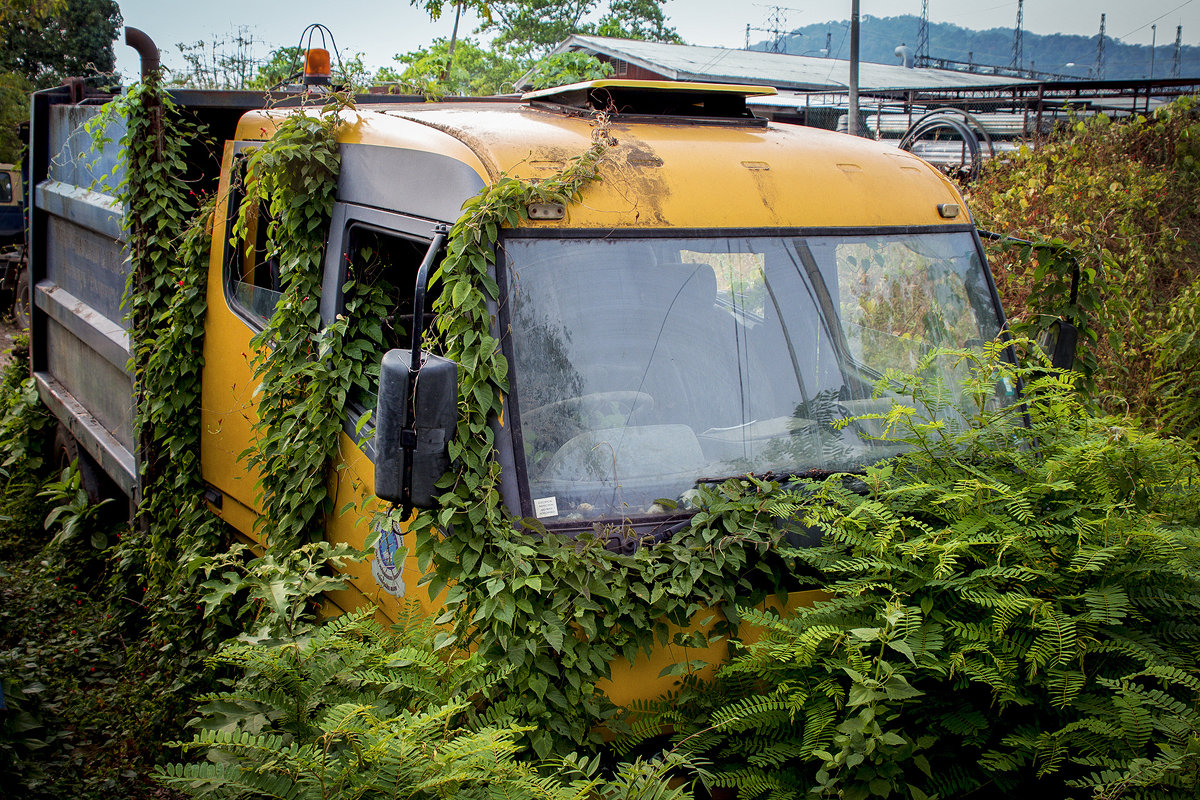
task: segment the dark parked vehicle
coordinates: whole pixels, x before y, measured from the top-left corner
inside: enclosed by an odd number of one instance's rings
[[[23,328],[29,325],[29,289],[26,254],[26,232],[27,204],[21,172],[11,164],[0,164],[0,298],[5,304],[12,303],[16,323]]]

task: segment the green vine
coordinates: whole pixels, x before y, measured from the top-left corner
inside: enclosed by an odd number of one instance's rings
[[[672,633],[672,626],[685,627],[706,608],[727,610],[730,624],[718,624],[717,632],[732,633],[737,622],[735,602],[754,602],[788,584],[786,562],[771,555],[782,535],[773,520],[794,517],[796,504],[778,501],[775,484],[750,479],[729,481],[715,490],[699,490],[693,521],[669,541],[645,544],[626,555],[607,548],[609,538],[630,536],[630,531],[601,529],[574,539],[548,534],[535,519],[514,520],[499,502],[500,467],[494,456],[492,420],[501,414],[508,385],[507,363],[491,330],[488,303],[499,299],[493,270],[500,229],[521,223],[529,202],[574,202],[600,175],[606,150],[615,144],[603,115],[597,115],[591,147],[554,177],[530,182],[504,177],[464,204],[464,213],[451,230],[445,258],[433,277],[442,284],[433,305],[437,318],[436,332],[427,344],[459,364],[459,422],[450,450],[455,466],[435,509],[421,512],[412,523],[418,560],[432,596],[445,589],[446,621],[455,621],[453,637],[510,668],[506,709],[534,729],[529,740],[538,756],[598,742],[597,724],[621,728],[619,710],[595,685],[609,676],[611,662],[661,648],[672,638],[683,646],[708,646],[705,634]],[[684,675],[702,665],[692,662],[675,665],[673,674]]]
[[[340,164],[336,135],[342,112],[354,109],[351,96],[333,93],[318,114],[292,113],[283,120],[270,140],[251,152],[247,164],[247,186],[234,235],[244,238],[248,214],[256,207],[266,210],[269,221],[267,234],[269,257],[278,262],[282,294],[267,325],[250,340],[255,350],[255,377],[260,383],[254,441],[241,457],[260,471],[259,487],[263,513],[257,522],[270,550],[283,555],[304,543],[322,538],[323,516],[331,511],[327,480],[340,433],[347,396],[356,379],[368,371],[366,349],[352,344],[359,338],[357,300],[350,300],[345,313],[326,326],[320,316],[322,261]]]
[[[142,689],[184,699],[206,678],[201,657],[224,636],[214,621],[206,619],[201,606],[201,577],[190,568],[194,560],[220,552],[227,542],[223,523],[207,510],[200,466],[200,402],[211,218],[216,198],[199,195],[188,181],[188,145],[202,140],[199,126],[188,120],[163,89],[156,73],[107,105],[88,128],[102,143],[106,126],[118,118],[126,125],[119,152],[124,174],[115,194],[123,204],[131,269],[125,292],[134,394],[134,421],[140,464],[140,496],[133,527],[122,535],[113,551],[110,578],[114,609],[127,630],[138,630],[151,647],[139,652],[140,667],[150,671]],[[160,705],[160,723],[173,724],[171,709]]]

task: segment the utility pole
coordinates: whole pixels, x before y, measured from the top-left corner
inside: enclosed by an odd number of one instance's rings
[[[825,49],[825,57],[832,57],[831,44],[831,32],[827,32],[826,38]]]
[[[1171,77],[1178,78],[1180,74],[1181,46],[1182,32],[1182,25],[1178,25],[1176,38],[1174,48],[1172,72]]]
[[[1010,68],[1020,70],[1023,68],[1022,22],[1023,12],[1023,0],[1018,0],[1018,5],[1016,23],[1014,33],[1012,55],[1010,64]]]
[[[770,19],[769,25],[774,35],[772,43],[772,52],[779,53],[785,52],[786,48],[783,42],[785,16],[783,8],[776,6],[772,10],[772,15]]]
[[[859,67],[859,41],[860,7],[859,0],[852,0],[852,6],[850,40],[849,86],[847,132],[853,136],[858,136],[858,101]]]
[[[1102,13],[1100,20],[1100,26],[1097,49],[1097,58],[1096,71],[1097,79],[1104,80],[1105,62],[1104,47],[1106,20],[1106,14]]]
[[[753,27],[748,23],[746,27],[746,40],[745,49],[750,50],[750,31],[754,30],[773,34],[770,52],[781,53],[787,53],[787,48],[783,36],[790,32],[786,29],[787,11],[799,11],[795,9],[778,6],[770,6],[771,11],[766,27]]]
[[[446,66],[442,73],[442,81],[446,80],[452,67],[461,13],[463,5],[463,0],[458,0],[455,3],[455,17],[453,29],[448,49],[448,56]]]
[[[916,62],[917,66],[926,66],[929,57],[928,10],[929,0],[922,0],[922,7],[918,35],[916,53]]]
[[[1156,36],[1156,24],[1151,24],[1152,32],[1152,41],[1150,59],[1150,69],[1149,78],[1153,81],[1154,75],[1155,58]]]

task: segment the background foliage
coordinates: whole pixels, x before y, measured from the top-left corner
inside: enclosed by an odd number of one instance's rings
[[[1200,276],[1200,118],[1194,98],[1184,98],[1152,115],[1115,123],[1102,116],[1078,120],[1035,148],[1024,148],[1013,159],[991,163],[977,183],[969,187],[969,203],[980,227],[1025,238],[1052,240],[1076,252],[1082,262],[1086,307],[1068,311],[1086,314],[1097,337],[1093,347],[1098,402],[1109,411],[1135,414],[1153,425],[1166,424],[1169,432],[1195,436],[1195,393],[1188,391],[1198,365],[1190,346],[1197,280]],[[1042,268],[993,249],[993,270],[1007,311],[1019,322],[1065,312],[1062,293],[1068,265],[1063,259]]]
[[[574,53],[547,57],[551,48],[572,32],[669,42],[682,41],[668,23],[660,0],[612,0],[606,6],[596,0],[571,0],[567,3],[524,0],[518,2],[465,4],[477,9],[484,21],[474,37],[435,38],[429,45],[392,57],[395,63],[372,72],[364,64],[361,52],[333,59],[334,80],[361,92],[374,85],[387,86],[392,92],[418,94],[434,99],[450,96],[477,96],[513,92],[516,81],[530,70],[536,70],[535,88],[603,77],[611,70],[591,55]],[[244,27],[222,37],[176,45],[187,66],[170,74],[172,84],[202,88],[268,88],[288,77],[298,62],[298,48],[290,46],[273,49],[262,59],[255,56],[255,39]],[[436,19],[455,8],[453,3],[412,1]]]
[[[14,73],[23,77],[39,89],[56,85],[69,76],[88,77],[110,75],[116,66],[111,43],[116,39],[121,19],[117,3],[112,0],[63,0],[59,3],[38,3],[31,9],[0,17],[0,73]]]
[[[503,178],[465,208],[440,269],[436,347],[463,364],[462,413],[441,508],[418,518],[418,555],[448,599],[447,630],[385,630],[354,616],[314,628],[310,600],[337,581],[325,571],[348,554],[309,544],[329,507],[323,484],[348,385],[367,368],[354,360],[351,322],[321,323],[315,280],[337,164],[332,132],[345,108],[336,97],[323,114],[294,114],[251,159],[248,195],[273,210],[271,246],[285,273],[285,300],[257,343],[266,405],[254,456],[263,472],[270,552],[255,560],[224,550],[220,531],[204,511],[195,466],[195,415],[204,288],[204,207],[183,182],[182,155],[162,141],[191,136],[152,82],[129,96],[131,173],[145,178],[123,196],[135,211],[133,308],[140,425],[149,468],[142,522],[68,592],[34,587],[51,576],[32,566],[11,585],[44,595],[51,613],[38,640],[5,638],[3,654],[18,679],[19,726],[4,729],[0,755],[27,772],[26,788],[50,793],[34,766],[72,762],[80,772],[93,752],[109,756],[80,793],[111,791],[129,733],[176,721],[179,708],[155,703],[190,690],[229,622],[247,633],[209,663],[229,681],[206,699],[193,748],[216,760],[165,771],[176,787],[195,793],[336,786],[345,793],[482,793],[501,783],[515,795],[678,795],[661,780],[675,758],[622,768],[609,784],[597,778],[597,759],[568,751],[599,746],[595,723],[622,730],[621,713],[594,688],[613,660],[674,642],[683,646],[708,642],[673,630],[707,607],[743,615],[769,629],[714,687],[697,685],[691,661],[671,668],[686,684],[666,705],[643,707],[631,730],[639,740],[673,724],[689,754],[719,757],[718,782],[754,795],[921,796],[1051,791],[1055,796],[1194,796],[1197,788],[1198,720],[1195,451],[1112,419],[1092,419],[1061,375],[1030,386],[1027,429],[1014,408],[949,425],[896,409],[891,420],[914,444],[914,453],[851,478],[789,484],[737,478],[698,495],[695,515],[666,541],[635,541],[618,525],[567,542],[502,513],[488,416],[500,411],[508,369],[488,331],[497,230],[519,221],[529,200],[572,201],[598,176],[611,141],[601,117],[591,149],[555,178],[533,184]],[[1161,247],[1188,254],[1188,215],[1159,207],[1159,191],[1195,210],[1196,129],[1193,107],[1185,104],[1131,126],[1083,125],[1040,151],[995,169],[992,208],[1003,231],[1036,221],[1066,249],[1102,240],[1091,259],[1088,303],[1072,311],[1096,319],[1096,364],[1124,364],[1128,374],[1098,373],[1111,408],[1119,394],[1160,386],[1162,419],[1186,427],[1194,346],[1194,276]],[[41,424],[29,386],[5,377],[5,469],[37,465]],[[1054,253],[1029,277],[1015,267],[1004,291],[1036,315],[1062,313],[1062,259]],[[827,586],[834,599],[810,611],[780,616],[752,608],[768,591]],[[85,517],[69,478],[49,487],[59,532]],[[971,391],[982,400],[1007,365],[989,354],[936,354],[977,361]],[[925,413],[946,403],[928,385],[892,374],[887,383]],[[117,620],[86,629],[65,613],[93,599]],[[819,548],[792,549],[785,532],[807,526],[824,535]],[[1123,340],[1117,322],[1144,308],[1160,315]],[[34,514],[36,479],[9,496],[12,508]],[[515,758],[525,744],[560,758],[535,766]],[[77,535],[76,568],[97,539]],[[650,4],[612,3],[613,12],[647,13]],[[1181,299],[1166,313],[1154,306],[1175,294]],[[123,653],[120,636],[147,643]],[[70,703],[89,690],[96,704]]]
[[[56,85],[69,76],[90,77],[95,84],[106,85],[116,63],[111,43],[116,39],[120,16],[117,3],[112,0],[4,0],[0,5],[0,162],[17,163],[23,147],[17,136],[17,125],[29,120],[28,92]]]
[[[392,87],[400,93],[413,93],[433,97],[456,95],[475,96],[511,92],[515,83],[527,68],[527,61],[502,46],[482,44],[470,37],[457,40],[451,61],[448,39],[437,38],[427,47],[394,56],[395,67],[384,67],[376,73],[374,81]]]

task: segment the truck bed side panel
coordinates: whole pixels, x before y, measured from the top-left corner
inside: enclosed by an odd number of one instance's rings
[[[130,353],[121,304],[129,268],[121,226],[123,210],[112,193],[121,176],[114,174],[122,125],[115,121],[105,133],[109,141],[99,145],[83,125],[101,112],[99,106],[62,104],[46,108],[45,129],[32,131],[35,163],[42,158],[45,171],[34,192],[35,229],[38,237],[31,262],[34,308],[33,328],[42,345],[35,349],[34,370],[43,399],[78,439],[80,444],[125,491],[132,495],[137,487],[132,428],[132,381],[126,369]]]

